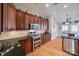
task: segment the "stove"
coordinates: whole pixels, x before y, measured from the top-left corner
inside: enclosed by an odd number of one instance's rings
[[[35,30],[34,32],[30,32],[30,36],[32,37],[33,41],[33,51],[34,51],[40,47],[41,43],[41,35],[36,33]]]

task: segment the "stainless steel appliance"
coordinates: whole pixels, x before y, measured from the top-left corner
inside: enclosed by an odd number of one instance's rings
[[[63,41],[63,50],[72,54],[77,55],[78,55],[77,49],[78,49],[77,43],[79,43],[77,41],[72,39],[64,38]]]
[[[39,48],[41,43],[41,38],[40,40],[41,36],[41,35],[36,33],[35,31],[31,31],[33,32],[29,32],[29,36],[31,36],[33,40],[33,51],[34,51]]]
[[[39,35],[35,35],[37,36],[32,36],[33,40],[33,51],[34,51],[40,47],[41,38],[40,40],[41,36]]]
[[[69,36],[67,37],[63,37],[62,42],[62,47],[63,51],[65,51],[71,54],[75,55],[79,55],[78,51],[79,52],[78,44],[78,40],[76,40],[75,41],[74,36]]]
[[[40,25],[39,24],[35,24],[31,23],[30,25],[30,29],[33,30],[39,30],[40,29]]]

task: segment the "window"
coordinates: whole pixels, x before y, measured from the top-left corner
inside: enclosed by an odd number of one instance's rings
[[[71,28],[71,32],[75,32],[74,33],[78,31],[78,25],[74,24],[76,25],[72,25]]]
[[[68,31],[68,25],[62,25],[62,31]]]

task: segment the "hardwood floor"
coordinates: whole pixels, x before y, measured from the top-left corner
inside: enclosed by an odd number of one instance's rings
[[[71,56],[71,55],[63,51],[62,50],[62,39],[59,37],[46,43],[40,47],[38,47],[40,48],[35,51],[27,55],[28,56]]]

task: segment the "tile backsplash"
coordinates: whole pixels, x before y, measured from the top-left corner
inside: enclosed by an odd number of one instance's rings
[[[25,30],[21,31],[10,31],[2,32],[0,36],[0,40],[1,39],[7,38],[5,39],[17,37],[28,36],[28,32],[33,31],[34,31],[38,34],[41,34],[45,32],[44,30]]]

